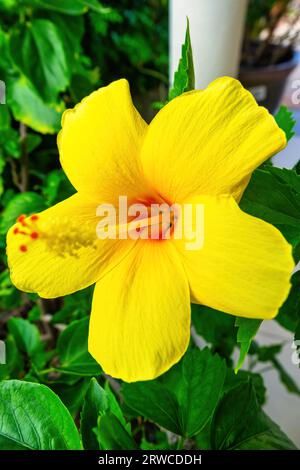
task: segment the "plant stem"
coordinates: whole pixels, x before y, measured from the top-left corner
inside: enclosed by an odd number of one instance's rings
[[[25,125],[26,124],[20,123],[19,131],[20,135],[21,149],[21,155],[20,162],[21,166],[20,173],[20,180],[21,192],[25,192],[28,190],[29,180],[29,164],[27,148],[27,129]]]
[[[184,445],[185,439],[183,436],[180,436],[177,442],[176,450],[182,450],[184,449]]]
[[[22,186],[18,175],[16,163],[13,158],[8,158],[8,161],[10,165],[11,169],[12,180],[14,184],[21,193],[22,191]]]
[[[169,82],[168,77],[167,77],[162,73],[158,71],[146,67],[140,66],[138,66],[138,70],[142,73],[148,76],[150,76],[166,84],[167,85],[169,85]]]

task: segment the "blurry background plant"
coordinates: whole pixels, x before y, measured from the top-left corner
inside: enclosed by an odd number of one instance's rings
[[[288,76],[297,65],[296,48],[299,43],[300,28],[299,30],[300,2],[293,0],[250,0],[247,13],[241,63],[240,79],[247,88],[252,88],[256,97],[260,103],[268,108],[271,112],[275,111],[279,103]]]
[[[0,132],[1,210],[0,233],[1,254],[0,297],[0,339],[6,339],[6,364],[0,365],[0,418],[4,413],[7,419],[0,421],[0,449],[76,449],[81,447],[80,438],[85,449],[179,448],[254,449],[294,449],[294,445],[261,410],[268,397],[261,372],[266,366],[277,371],[285,387],[293,394],[300,395],[300,390],[278,359],[283,343],[261,347],[252,340],[260,326],[260,321],[238,319],[202,306],[192,306],[193,327],[191,345],[183,360],[160,378],[146,383],[124,384],[105,376],[87,351],[87,337],[92,287],[55,301],[42,299],[36,295],[21,293],[11,284],[5,256],[5,233],[19,215],[35,213],[71,195],[74,191],[59,166],[55,135],[60,127],[61,114],[66,107],[71,107],[91,91],[124,75],[131,83],[134,99],[143,115],[149,119],[154,112],[151,102],[163,102],[193,88],[194,81],[189,35],[182,50],[182,57],[174,84],[167,99],[168,70],[167,28],[167,0],[0,0],[0,79],[6,83],[7,105],[0,105]],[[295,261],[300,260],[300,169],[277,170],[268,162],[254,174],[241,202],[242,209],[277,226],[293,246]],[[277,322],[300,339],[300,275],[293,275],[293,286],[290,296],[280,311]],[[286,108],[281,108],[275,119],[291,139],[295,122]],[[234,374],[234,352],[240,349],[240,366],[248,352],[250,358],[247,369]],[[15,416],[15,408],[25,411]],[[47,418],[50,413],[53,419],[51,424]]]
[[[294,49],[299,39],[299,30],[292,28],[299,19],[299,5],[293,1],[289,0],[250,0],[248,10],[246,21],[244,47],[242,59],[245,64],[257,66],[271,65],[282,62],[291,58]],[[282,28],[281,22],[287,15],[291,21]]]

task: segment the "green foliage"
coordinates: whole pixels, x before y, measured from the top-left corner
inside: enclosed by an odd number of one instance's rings
[[[84,2],[80,0],[32,0],[26,3],[46,10],[50,10],[69,15],[79,15],[85,13],[87,9]]]
[[[185,40],[184,44],[182,45],[181,56],[179,63],[178,68],[174,75],[174,82],[172,87],[169,93],[169,100],[171,100],[185,92],[189,91],[194,89],[195,85],[195,81],[192,50],[190,35],[189,24],[187,19],[187,26]]]
[[[299,396],[300,394],[300,389],[294,379],[286,372],[284,368],[278,360],[274,357],[271,361],[274,367],[277,371],[279,375],[279,377],[282,383],[286,388],[289,392],[295,394]]]
[[[100,448],[106,450],[134,450],[138,448],[134,440],[113,413],[107,412],[99,416],[98,421],[97,435]]]
[[[293,444],[274,422],[269,419],[258,405],[254,389],[250,382],[246,386],[244,385],[234,388],[225,395],[219,404],[214,415],[211,429],[212,441],[212,448],[220,450],[295,450],[296,448]]]
[[[8,330],[14,339],[19,349],[22,353],[26,354],[30,361],[38,367],[43,367],[46,361],[46,358],[44,350],[44,344],[41,340],[40,334],[38,328],[32,324],[28,321],[21,318],[11,318],[8,322]]]
[[[72,322],[60,335],[57,344],[58,352],[60,359],[60,363],[59,370],[71,374],[83,376],[88,376],[99,375],[101,371],[101,368],[89,353],[87,345],[89,318],[85,318]]]
[[[64,109],[64,103],[55,104],[57,103],[46,104],[42,99],[30,82],[28,82],[24,76],[17,79],[8,80],[8,93],[7,100],[16,121],[20,121],[33,129],[43,134],[52,134],[58,131],[60,125],[61,113]]]
[[[229,360],[230,357],[236,344],[236,340],[235,317],[202,305],[196,304],[192,304],[192,321],[198,335],[199,335],[212,345],[212,350],[222,356]]]
[[[81,429],[83,444],[85,449],[99,449],[100,440],[102,438],[99,425],[98,436],[96,437],[95,429],[99,423],[98,418],[106,414],[113,415],[125,429],[125,430],[130,431],[130,425],[127,424],[120,406],[114,395],[110,389],[108,382],[107,381],[104,388],[101,387],[94,377],[92,378],[86,394],[81,416]]]
[[[51,388],[60,398],[64,404],[68,409],[73,419],[77,418],[78,414],[82,408],[83,404],[89,385],[89,379],[86,377],[84,377],[74,382],[68,383],[61,380],[51,383]]]
[[[295,134],[294,129],[296,122],[291,111],[289,111],[287,107],[282,105],[278,111],[275,116],[275,119],[279,127],[285,132],[287,140],[288,142]]]
[[[284,304],[282,305],[276,318],[276,321],[282,326],[293,333],[296,329],[297,325],[300,320],[300,298],[299,294],[300,290],[300,271],[296,271],[293,275],[291,279],[291,283],[292,285],[290,293]]]
[[[161,381],[150,381],[123,385],[122,392],[126,405],[146,417],[175,433],[184,436],[193,436],[203,429],[212,414],[220,395],[225,378],[226,370],[224,362],[216,355],[212,355],[208,349],[201,351],[195,349],[189,350],[181,362],[164,375]],[[198,407],[190,407],[190,402],[196,402]]]
[[[97,427],[98,416],[108,410],[108,399],[106,394],[104,390],[98,383],[94,378],[92,378],[88,389],[86,394],[81,416],[81,429],[84,449],[88,449],[95,450],[99,449],[99,445],[98,440],[95,433],[93,429]]]
[[[257,169],[253,174],[249,184],[245,191],[240,204],[241,208],[246,212],[252,215],[260,218],[276,226],[293,246],[295,250],[300,240],[300,177],[295,170],[281,169],[268,165],[262,169]]]
[[[10,37],[10,53],[14,62],[21,74],[25,75],[39,93],[45,102],[55,102],[60,91],[65,91],[70,81],[70,69],[59,31],[55,24],[47,19],[33,19],[22,27],[12,31]]]
[[[250,319],[246,318],[241,318],[237,317],[235,324],[238,329],[237,337],[237,341],[240,345],[240,353],[238,362],[235,368],[235,373],[239,370],[243,364],[249,350],[252,340],[256,334],[262,322],[261,320]]]
[[[70,449],[75,450],[80,449],[81,445],[77,429],[72,419],[67,410],[56,395],[43,385],[26,382],[12,380],[0,382],[0,448],[10,450],[66,450]]]
[[[251,347],[251,354],[256,356],[256,360],[252,362],[252,367],[257,362],[269,362],[274,368],[278,372],[279,378],[284,386],[288,392],[298,395],[300,394],[300,390],[298,386],[294,380],[287,372],[277,357],[280,353],[284,344],[285,343],[268,346],[259,346],[254,343]]]

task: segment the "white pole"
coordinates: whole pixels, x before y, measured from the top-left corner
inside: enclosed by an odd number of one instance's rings
[[[189,18],[195,70],[196,88],[205,88],[211,81],[220,76],[237,76],[238,70],[247,3],[247,0],[170,0],[170,79],[172,83],[174,72],[177,67],[181,52],[181,45],[184,41],[186,25],[186,17]]]

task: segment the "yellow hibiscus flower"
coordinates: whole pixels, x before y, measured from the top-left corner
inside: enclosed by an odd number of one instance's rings
[[[187,93],[173,100],[160,111],[148,127],[133,105],[127,81],[122,79],[94,92],[73,109],[64,112],[58,144],[62,167],[78,193],[38,215],[23,217],[8,231],[7,252],[12,281],[20,290],[38,293],[41,297],[50,298],[66,295],[95,283],[89,334],[89,351],[109,375],[128,381],[152,379],[163,373],[180,359],[188,346],[190,335],[190,302],[200,303],[242,317],[270,319],[276,315],[290,288],[290,276],[294,265],[290,246],[276,228],[241,211],[237,204],[255,168],[286,145],[286,138],[266,109],[258,106],[249,92],[235,79],[225,77],[215,80],[206,90]],[[154,240],[111,239],[101,240],[96,237],[96,208],[102,203],[117,204],[119,195],[126,195],[131,202],[150,200],[193,205],[201,203],[205,206],[204,246],[197,250],[186,250],[185,239]]]

